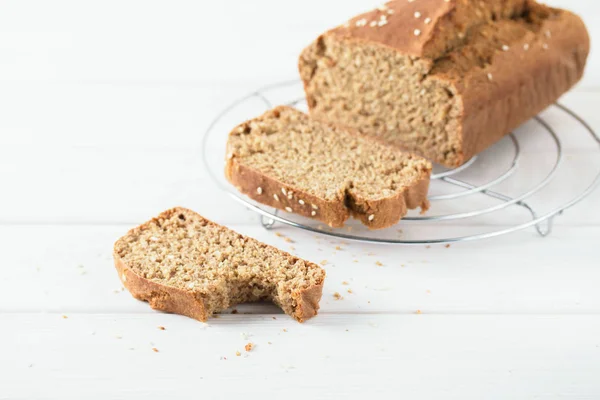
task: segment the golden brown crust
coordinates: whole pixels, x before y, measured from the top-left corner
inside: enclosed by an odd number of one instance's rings
[[[137,300],[148,302],[151,308],[160,311],[182,315],[204,322],[208,320],[209,316],[206,310],[205,301],[201,294],[192,290],[185,290],[161,284],[139,276],[126,264],[115,250],[113,256],[116,270],[123,285]],[[319,283],[300,290],[296,296],[296,307],[290,315],[300,323],[317,315],[324,282],[324,274]],[[182,208],[173,208],[162,213],[151,221],[131,230],[131,232],[141,228],[167,214],[179,213],[183,210],[189,212],[193,212]],[[261,242],[255,241],[267,248],[271,248],[290,257],[295,257],[288,253]],[[204,218],[207,223],[224,229],[228,229]],[[313,263],[305,261],[307,265],[321,269],[320,267]]]
[[[496,142],[553,103],[581,79],[590,47],[589,35],[580,17],[564,10],[559,19],[548,19],[542,24],[540,34],[536,35],[532,33],[512,44],[510,50],[497,54],[492,64],[484,70],[475,70],[466,76],[463,81],[453,81],[461,97],[464,106],[462,128],[464,162]],[[492,75],[492,80],[488,79],[487,73]]]
[[[335,201],[329,201],[279,181],[239,162],[235,153],[228,153],[225,171],[226,178],[241,192],[257,202],[288,212],[285,208],[290,208],[296,214],[321,221],[333,228],[342,228],[351,215],[359,220],[371,230],[384,229],[397,224],[406,214],[409,209],[421,208],[422,212],[428,211],[429,205],[427,198],[431,172],[431,166],[423,171],[415,183],[398,194],[373,201],[369,201],[351,193],[351,189],[341,190]],[[343,129],[351,135],[362,136],[355,130],[337,126],[336,129]],[[233,129],[231,135],[235,134],[240,127],[252,121],[248,121]],[[296,195],[290,198],[283,194],[282,187],[286,193],[294,192]],[[304,199],[304,205],[298,204],[297,197]],[[281,106],[268,112],[273,112],[285,108]],[[381,142],[374,138],[368,138],[374,142]],[[256,189],[261,188],[260,193]]]

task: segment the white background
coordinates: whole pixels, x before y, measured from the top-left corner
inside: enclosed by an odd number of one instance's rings
[[[294,240],[292,244],[258,226],[255,216],[220,193],[208,179],[199,160],[201,136],[216,113],[233,100],[262,85],[296,78],[296,56],[319,32],[379,3],[367,0],[239,1],[157,1],[153,0],[57,1],[1,0],[0,5],[0,283],[0,399],[163,398],[205,397],[318,398],[539,398],[600,399],[600,265],[597,248],[600,237],[599,191],[559,220],[554,233],[544,240],[529,230],[496,239],[451,246],[387,247],[342,243],[282,226],[276,231]],[[129,228],[174,205],[185,205],[220,223],[316,262],[326,259],[328,276],[320,316],[300,326],[274,307],[258,305],[239,308],[252,314],[224,315],[205,324],[181,317],[155,312],[122,291],[111,262],[112,243]],[[593,52],[584,81],[562,100],[600,131],[600,56]],[[573,9],[586,19],[593,39],[599,39],[600,8],[596,0],[556,0],[548,3]],[[255,350],[245,355],[243,345],[250,341],[256,344]],[[336,301],[332,293],[340,292],[345,299]]]

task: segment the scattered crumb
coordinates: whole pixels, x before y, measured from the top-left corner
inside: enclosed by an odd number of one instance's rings
[[[237,314],[238,312],[238,310],[237,309],[233,309],[231,312],[231,314]]]
[[[446,244],[445,246],[446,248],[450,248],[452,246],[450,244]]]
[[[267,343],[270,345],[273,343],[269,341]]]
[[[293,251],[297,250],[296,249],[294,246],[290,246],[290,250]]]
[[[237,351],[236,351],[235,355],[239,357],[240,355],[241,357],[241,352]]]
[[[159,351],[155,346],[154,348],[153,346],[152,351],[158,353]]]
[[[401,267],[405,267],[405,264],[401,264]]]
[[[284,238],[285,242],[290,243],[295,243],[291,238],[287,237]]]
[[[342,285],[348,285],[350,284],[346,281],[344,281],[343,280]]]
[[[273,316],[272,319],[274,320],[278,319],[277,318]]]
[[[324,266],[328,264],[328,261],[327,260],[323,260],[319,263]]]
[[[375,265],[376,263],[376,265],[381,267],[381,266],[385,265],[383,264],[379,261],[376,261]]]
[[[344,297],[339,294],[341,293],[335,292],[333,295],[334,299],[337,300],[342,300],[343,298]]]
[[[339,246],[337,246],[334,248],[338,251],[341,251],[343,249]]]
[[[347,291],[350,295],[351,294],[353,293],[352,289],[348,289]]]
[[[420,310],[418,310],[414,313],[418,314],[422,314],[422,311]]]
[[[254,347],[254,344],[250,342],[245,345],[245,351],[248,352],[252,351]]]
[[[428,245],[427,244],[426,249],[430,249],[431,247],[432,246]]]
[[[431,291],[430,290],[426,290],[427,295],[428,294],[431,294]]]
[[[275,232],[275,235],[278,237],[283,237],[283,235],[279,232]]]
[[[167,329],[163,326],[158,326],[158,329],[163,331]]]
[[[62,316],[63,319],[67,319],[69,317],[65,315],[62,315]]]
[[[358,260],[354,259],[353,261],[354,263],[358,263]]]
[[[285,328],[281,329],[284,331],[282,332],[287,332],[287,329]]]

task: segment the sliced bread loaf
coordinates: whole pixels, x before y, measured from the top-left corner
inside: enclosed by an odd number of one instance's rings
[[[589,36],[581,19],[568,11],[548,7],[531,0],[394,0],[351,20],[346,24],[323,34],[301,54],[299,64],[311,115],[349,126],[450,167],[456,167],[499,140],[505,135],[555,101],[582,77],[590,46]]]
[[[239,234],[209,221],[188,209],[174,208],[130,231],[115,243],[114,250],[115,265],[122,283],[135,298],[148,302],[155,309],[184,315],[205,322],[210,315],[240,303],[268,300],[273,302],[301,323],[317,314],[326,272],[315,264],[300,259],[275,248]]]
[[[242,192],[258,202],[287,211],[320,220],[333,227],[341,227],[351,214],[372,229],[380,229],[395,225],[411,209],[419,207],[425,211],[428,207],[427,194],[431,169],[430,163],[424,159],[385,145],[346,129],[312,119],[304,113],[289,107],[277,107],[261,116],[238,126],[231,133],[228,140],[226,174],[227,179]]]

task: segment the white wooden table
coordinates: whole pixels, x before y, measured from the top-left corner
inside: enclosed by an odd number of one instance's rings
[[[235,398],[315,398],[600,399],[600,190],[557,221],[555,232],[544,240],[530,230],[487,241],[445,246],[389,247],[344,243],[285,227],[276,230],[294,240],[293,245],[259,226],[255,216],[215,189],[198,160],[200,136],[216,113],[232,100],[261,85],[296,77],[296,53],[321,30],[377,3],[370,0],[241,1],[73,0],[3,0],[0,4],[0,243],[2,254],[0,281],[0,399]],[[205,324],[179,316],[154,312],[122,290],[111,260],[112,243],[134,225],[174,205],[185,205],[220,223],[313,261],[329,260],[320,316],[301,326],[271,306],[253,305],[237,308],[250,314],[223,315]],[[563,99],[600,131],[600,55],[593,53],[584,81]],[[594,39],[599,39],[600,8],[595,0],[554,0],[551,4],[569,6],[585,16]],[[249,354],[242,349],[248,341],[257,345]]]

